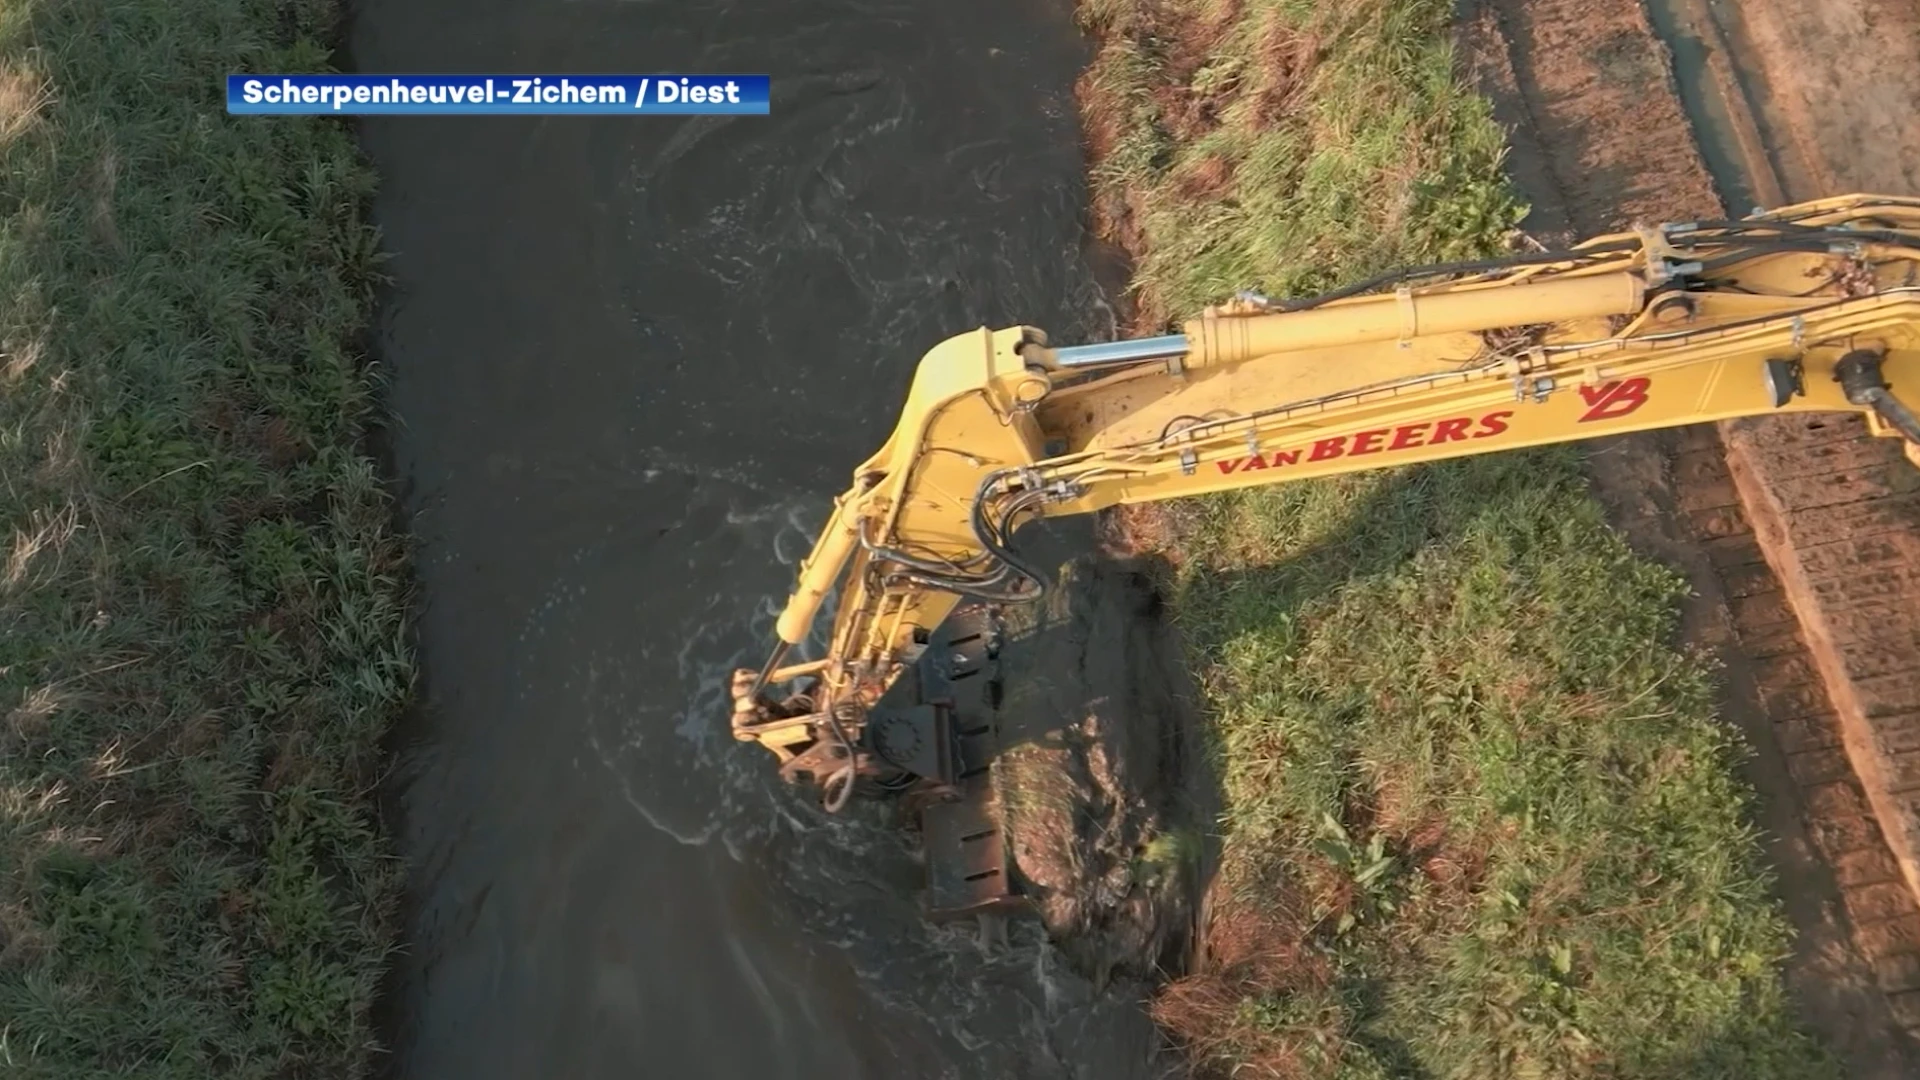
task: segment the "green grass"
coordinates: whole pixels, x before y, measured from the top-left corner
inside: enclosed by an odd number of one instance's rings
[[[1386,471],[1194,501],[1173,508],[1181,567],[1171,608],[1201,663],[1226,803],[1211,964],[1164,990],[1157,1015],[1203,1066],[1234,1077],[1818,1077],[1838,1070],[1795,1020],[1778,973],[1789,943],[1736,769],[1743,746],[1716,714],[1709,666],[1674,642],[1682,581],[1635,556],[1603,520],[1570,449]],[[1242,287],[1295,295],[1362,277],[1390,265],[1495,253],[1520,211],[1502,174],[1502,136],[1483,101],[1456,83],[1444,3],[1434,0],[1083,0],[1082,13],[1104,44],[1081,88],[1096,157],[1095,192],[1104,221],[1134,253],[1144,323],[1189,313]]]
[[[366,317],[377,246],[360,213],[371,184],[344,124],[330,120],[226,117],[222,81],[228,71],[320,71],[335,12],[317,0],[0,0],[0,462],[9,545],[0,579],[0,694],[0,1072],[9,1077],[345,1077],[362,1074],[371,1050],[368,1011],[391,943],[398,869],[379,833],[374,800],[381,737],[413,683],[405,632],[404,563],[376,471],[362,447],[372,387],[350,346]]]
[[[1312,293],[1404,264],[1478,256],[1522,217],[1500,173],[1505,141],[1484,100],[1458,84],[1436,32],[1449,9],[1435,0],[1111,0],[1081,0],[1081,19],[1104,43],[1081,86],[1095,148],[1094,197],[1137,255],[1136,284],[1150,316],[1185,315],[1251,286],[1282,296]]]

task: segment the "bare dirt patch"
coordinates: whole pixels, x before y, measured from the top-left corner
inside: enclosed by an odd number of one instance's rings
[[[1669,69],[1641,6],[1632,0],[1474,0],[1463,23],[1472,29],[1467,50],[1506,125],[1529,129],[1526,137],[1514,145],[1516,177],[1550,227],[1588,234],[1651,222],[1717,214],[1719,202],[1693,139],[1688,118],[1670,88]]]
[[[1798,199],[1859,189],[1904,194],[1920,191],[1920,140],[1915,137],[1915,106],[1920,100],[1920,9],[1906,0],[1822,0],[1818,3],[1772,2],[1714,6],[1710,15],[1720,21],[1763,135],[1772,148],[1787,196]]]

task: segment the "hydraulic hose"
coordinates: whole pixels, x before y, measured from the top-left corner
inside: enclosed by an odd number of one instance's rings
[[[829,814],[839,814],[850,804],[857,780],[855,764],[850,763],[827,779],[821,804],[823,811]]]
[[[1048,586],[1045,576],[1014,553],[1007,540],[1007,532],[1018,515],[1047,500],[1048,494],[1036,490],[1017,493],[1007,503],[996,522],[989,514],[988,507],[996,502],[995,490],[1012,472],[1003,470],[989,475],[980,486],[971,509],[970,527],[983,552],[953,569],[975,566],[984,560],[993,563],[992,570],[982,573],[956,573],[929,560],[897,557],[899,553],[890,548],[869,544],[868,551],[904,566],[907,570],[886,575],[887,583],[907,583],[952,593],[966,598],[989,603],[1022,603],[1043,597]],[[1025,579],[1019,584],[1008,586],[1009,579]]]
[[[1031,599],[1044,595],[1048,587],[1047,577],[1013,552],[1007,531],[1018,514],[1045,501],[1048,497],[1045,492],[1037,490],[1017,494],[998,522],[989,521],[984,510],[988,502],[988,491],[1006,477],[1006,472],[992,474],[982,485],[972,507],[972,525],[975,536],[985,549],[1026,579],[1032,587]]]
[[[1497,272],[1505,269],[1569,262],[1590,262],[1597,256],[1635,250],[1639,240],[1618,240],[1582,248],[1542,252],[1491,259],[1436,264],[1391,271],[1313,296],[1278,302],[1273,309],[1283,312],[1307,310],[1338,300],[1371,292],[1415,278]],[[1875,242],[1910,248],[1915,246],[1911,237],[1896,230],[1852,230],[1773,219],[1711,219],[1686,223],[1671,230],[1668,238],[1681,250],[1712,242],[1717,234],[1731,243],[1752,244],[1734,238],[1756,232],[1773,232],[1783,241],[1798,243]]]
[[[1893,397],[1887,388],[1881,387],[1867,392],[1866,402],[1891,426],[1902,433],[1904,437],[1916,445],[1920,445],[1920,416]]]
[[[1915,444],[1920,444],[1920,416],[1893,396],[1882,372],[1883,355],[1878,351],[1863,349],[1848,353],[1836,362],[1835,375],[1847,400],[1852,404],[1869,407],[1886,422]]]
[[[850,803],[857,781],[858,751],[841,724],[837,707],[830,705],[825,711],[826,720],[835,740],[845,753],[847,760],[846,764],[827,779],[822,792],[822,809],[829,814],[838,814]]]
[[[1415,278],[1483,273],[1535,265],[1551,265],[1564,262],[1587,262],[1599,255],[1635,250],[1639,245],[1637,240],[1621,240],[1577,250],[1553,251],[1513,256],[1496,259],[1453,262],[1396,270],[1309,297],[1278,302],[1273,306],[1276,312],[1304,311],[1338,300],[1373,292]]]

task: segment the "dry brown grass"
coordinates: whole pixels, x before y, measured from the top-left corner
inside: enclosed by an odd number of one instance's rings
[[[1333,984],[1334,968],[1325,952],[1310,946],[1304,906],[1276,894],[1267,904],[1252,904],[1229,900],[1208,921],[1203,959],[1197,970],[1168,984],[1153,1003],[1154,1019],[1186,1048],[1199,1075],[1206,1077],[1250,1069],[1254,1075],[1289,1077],[1305,1075],[1303,1056],[1321,1043],[1322,1033],[1308,1029],[1277,1028],[1244,1004],[1291,996],[1318,1000]]]
[[[0,63],[0,147],[4,147],[29,130],[39,121],[44,109],[51,99],[50,83],[41,73],[25,65]]]

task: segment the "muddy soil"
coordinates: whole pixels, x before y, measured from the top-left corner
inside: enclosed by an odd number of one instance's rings
[[[1011,614],[1014,644],[1005,655],[1001,730],[1008,746],[996,768],[1016,870],[1041,920],[1077,970],[1104,986],[1119,977],[1146,985],[1185,969],[1195,939],[1197,909],[1216,855],[1211,826],[1220,805],[1197,710],[1198,693],[1174,628],[1161,615],[1161,590],[1171,571],[1158,557],[1132,555],[1113,541],[1063,567],[1056,588],[1041,603]]]
[[[1851,1076],[1892,1078],[1920,1074],[1909,994],[1920,966],[1909,941],[1919,914],[1843,746],[1842,723],[1789,597],[1751,523],[1719,428],[1704,426],[1597,443],[1589,461],[1597,490],[1632,543],[1684,573],[1696,592],[1683,615],[1686,639],[1712,651],[1723,667],[1723,714],[1744,730],[1755,753],[1746,771],[1763,798],[1760,822],[1798,940],[1787,978],[1809,1021],[1849,1060]],[[1552,240],[1650,222],[1715,216],[1757,191],[1778,191],[1774,178],[1744,170],[1755,158],[1753,126],[1698,85],[1728,65],[1696,37],[1674,37],[1672,9],[1643,7],[1638,0],[1475,0],[1465,6],[1463,58],[1514,133],[1514,174],[1536,208],[1528,227]]]

